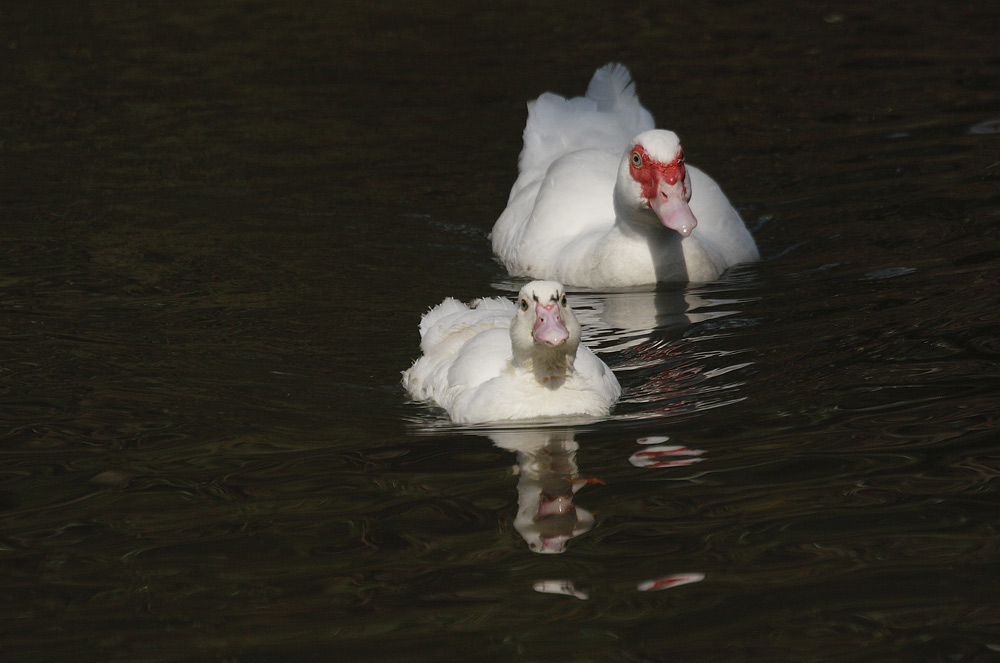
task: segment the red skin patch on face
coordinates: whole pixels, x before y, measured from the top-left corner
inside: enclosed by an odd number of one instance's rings
[[[635,145],[629,156],[631,177],[642,186],[642,195],[647,201],[657,196],[659,191],[659,179],[665,180],[669,185],[674,185],[679,181],[684,182],[684,194],[688,194],[685,180],[686,170],[683,160],[683,151],[679,151],[675,159],[666,164],[652,159],[641,145]],[[636,154],[641,160],[641,165],[636,167]]]

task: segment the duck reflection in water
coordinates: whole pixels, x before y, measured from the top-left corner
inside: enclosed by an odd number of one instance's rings
[[[581,477],[576,460],[579,445],[570,431],[511,430],[492,432],[489,437],[498,447],[515,453],[517,458],[518,492],[518,512],[513,525],[534,553],[554,554],[566,552],[568,541],[591,530],[594,525],[594,516],[576,503],[576,495],[586,484],[604,484],[600,479]],[[649,436],[635,441],[643,447],[628,458],[634,467],[651,469],[688,466],[703,460],[704,451],[679,445],[665,445],[667,436]],[[671,573],[638,582],[634,589],[641,592],[657,591],[702,581],[705,577],[701,572]],[[589,593],[579,589],[571,579],[548,579],[535,582],[533,588],[536,592],[569,596],[582,600],[589,600]]]
[[[518,482],[518,512],[513,525],[532,551],[547,554],[564,552],[570,540],[589,531],[594,525],[594,516],[576,503],[576,493],[587,484],[605,484],[601,479],[581,477],[576,460],[579,445],[571,431],[510,430],[492,432],[489,437],[498,447],[516,453]],[[652,469],[688,466],[703,460],[704,451],[680,445],[664,445],[670,439],[666,436],[640,437],[636,442],[644,447],[629,456],[629,462],[636,467]]]
[[[602,351],[623,350],[635,347],[671,345],[680,339],[691,325],[736,313],[736,310],[719,310],[715,308],[716,302],[702,296],[691,286],[661,285],[655,288],[639,288],[600,293],[578,292],[573,295],[574,312],[586,331],[584,338],[589,342],[600,339]]]
[[[580,478],[575,455],[579,447],[572,432],[512,430],[491,433],[490,438],[499,447],[516,453],[518,481],[518,512],[513,525],[533,552],[546,554],[563,553],[570,540],[590,530],[594,523],[594,516],[588,511],[578,506],[575,501],[576,494],[586,483],[600,483],[599,480]]]
[[[633,466],[652,469],[688,466],[704,460],[702,456],[705,451],[698,449],[693,449],[680,445],[666,445],[662,443],[669,441],[669,436],[650,436],[637,439],[637,444],[648,445],[644,448],[635,452],[629,457],[629,461]]]
[[[740,301],[718,285],[680,288],[662,284],[654,290],[632,290],[608,293],[578,293],[574,295],[574,309],[584,328],[584,341],[602,356],[613,357],[612,364],[624,388],[624,395],[616,411],[616,416],[643,419],[653,419],[717,406],[741,396],[734,392],[743,384],[739,371],[749,365],[747,352],[732,349],[704,352],[697,340],[711,336],[729,324],[719,319],[740,314]]]

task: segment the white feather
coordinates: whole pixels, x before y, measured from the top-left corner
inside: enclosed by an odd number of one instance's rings
[[[596,71],[584,96],[569,99],[547,92],[529,104],[518,175],[510,192],[507,206],[491,231],[493,250],[512,275],[555,279],[571,285],[602,287],[638,285],[662,281],[711,281],[732,264],[756,260],[760,255],[740,216],[713,179],[695,167],[687,165],[692,194],[689,205],[699,225],[685,238],[666,228],[642,229],[627,228],[628,215],[615,206],[616,196],[640,207],[638,192],[626,191],[620,181],[624,160],[640,135],[654,128],[653,116],[641,105],[627,67],[612,62]]]
[[[450,297],[424,315],[420,324],[422,356],[403,374],[403,384],[414,399],[432,401],[443,407],[455,422],[468,423],[576,415],[604,416],[622,393],[612,370],[589,349],[580,343],[580,326],[568,304],[560,311],[570,338],[561,345],[552,347],[533,341],[532,332],[535,321],[534,297],[544,302],[561,300],[564,288],[558,283],[535,281],[523,287],[519,297],[533,303],[524,311],[503,298],[481,299],[468,306]]]

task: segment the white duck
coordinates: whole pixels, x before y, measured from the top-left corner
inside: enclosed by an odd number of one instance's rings
[[[654,129],[653,117],[640,103],[627,67],[613,62],[596,71],[584,97],[567,99],[548,92],[529,104],[518,176],[512,188],[507,205],[492,230],[492,249],[512,275],[556,279],[573,286],[618,287],[669,281],[706,281],[716,279],[728,266],[759,259],[758,248],[739,215],[714,180],[700,170],[685,163],[679,139],[672,131]]]
[[[572,415],[605,416],[622,392],[612,370],[581,342],[581,327],[567,301],[563,285],[548,281],[534,281],[524,286],[519,293],[517,305],[503,298],[480,299],[466,305],[453,298],[446,299],[423,316],[420,323],[422,356],[403,374],[403,384],[414,399],[432,400],[445,409],[456,423],[471,423]]]

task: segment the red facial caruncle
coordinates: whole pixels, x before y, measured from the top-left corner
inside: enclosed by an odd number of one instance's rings
[[[664,227],[677,232],[683,237],[689,236],[698,223],[688,204],[691,194],[682,150],[678,149],[676,154],[670,162],[664,163],[652,158],[641,144],[636,144],[628,156],[631,177],[640,185],[642,202],[654,213]]]
[[[630,156],[630,171],[632,176],[642,187],[642,196],[648,200],[655,198],[659,189],[658,178],[662,178],[668,185],[675,185],[678,181],[682,182],[683,189],[685,196],[690,197],[687,188],[683,151],[679,150],[676,157],[670,162],[665,164],[650,157],[642,145],[635,145]]]

